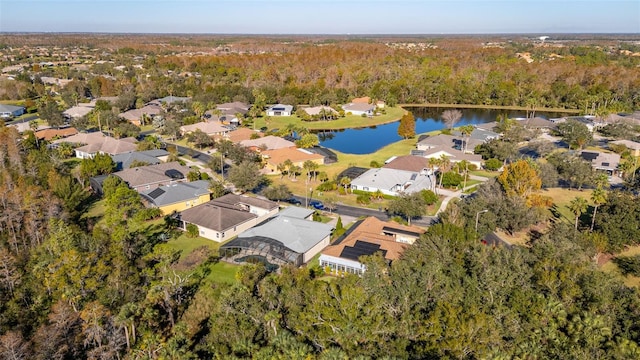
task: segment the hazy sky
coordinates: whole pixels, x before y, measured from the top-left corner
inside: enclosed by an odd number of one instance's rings
[[[518,0],[500,1],[478,0],[403,0],[393,1],[371,0],[253,0],[154,0],[49,0],[43,1],[21,0],[0,0],[0,32],[96,32],[266,34],[463,34],[490,33],[640,33],[640,0]]]

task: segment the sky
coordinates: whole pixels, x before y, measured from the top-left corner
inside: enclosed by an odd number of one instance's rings
[[[28,0],[0,0],[0,32],[69,32],[253,34],[484,34],[507,33],[547,34],[560,33],[640,33],[640,0],[425,0],[400,0],[394,1],[372,0],[210,0],[55,0],[38,1]]]

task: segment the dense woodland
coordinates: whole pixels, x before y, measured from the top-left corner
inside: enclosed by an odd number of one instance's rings
[[[443,103],[505,105],[581,109],[592,114],[636,110],[640,104],[640,76],[637,69],[640,64],[639,47],[632,41],[570,39],[542,44],[527,38],[503,39],[428,39],[385,39],[388,43],[370,39],[243,39],[225,38],[217,40],[198,37],[192,39],[166,38],[139,39],[113,36],[101,42],[80,37],[51,36],[39,40],[24,35],[0,38],[3,49],[13,49],[11,60],[4,64],[32,63],[31,73],[24,73],[14,81],[3,81],[1,97],[8,99],[36,98],[45,93],[37,78],[45,75],[78,80],[66,88],[80,98],[124,95],[133,96],[130,107],[135,107],[137,98],[141,103],[170,94],[191,97],[205,104],[238,100],[254,103],[257,90],[267,103],[308,104],[341,104],[356,96],[366,95],[390,103]],[[65,46],[81,59],[83,54],[91,57],[91,65],[90,74],[67,66],[40,68],[39,61],[63,60],[59,46]],[[45,53],[37,57],[18,48],[26,42]],[[394,46],[405,42],[431,45],[426,48],[410,48]],[[521,54],[526,54],[534,62],[528,63]],[[133,64],[143,64],[143,69],[135,68]],[[123,70],[113,69],[120,65],[126,66]]]
[[[83,172],[73,170],[74,164],[29,136],[22,138],[14,128],[0,126],[0,359],[204,359],[213,358],[346,359],[351,358],[450,359],[514,358],[519,359],[640,359],[640,299],[637,288],[626,287],[619,279],[596,268],[598,255],[640,242],[640,203],[632,192],[608,191],[592,220],[583,207],[576,206],[576,226],[555,220],[539,189],[560,182],[574,186],[598,186],[596,178],[577,179],[569,158],[536,164],[512,158],[509,141],[480,149],[486,156],[510,164],[500,177],[481,186],[475,195],[451,204],[439,222],[390,266],[379,256],[368,257],[365,275],[321,279],[322,268],[283,268],[280,274],[268,273],[262,265],[243,265],[233,285],[207,281],[210,264],[218,261],[218,254],[202,249],[186,259],[165,244],[176,231],[171,219],[147,221],[157,215],[144,209],[136,192],[117,182],[105,183],[105,205],[103,218],[87,217],[87,207],[92,201]],[[114,82],[105,78],[77,79],[95,95],[118,95],[128,91],[145,100],[171,92],[214,102],[253,97],[255,88],[265,94],[268,102],[294,100],[298,103],[341,102],[351,96],[365,94],[392,102],[455,102],[584,108],[584,101],[597,102],[596,108],[637,108],[640,76],[633,61],[609,54],[593,63],[581,63],[595,48],[588,48],[587,55],[571,55],[572,49],[552,49],[566,52],[566,58],[527,64],[514,57],[517,43],[500,50],[463,47],[457,53],[442,47],[418,53],[392,49],[380,43],[348,42],[317,47],[277,45],[282,54],[197,56],[147,55],[145,68],[157,74],[146,79],[133,70],[118,74]],[[544,231],[532,232],[527,246],[485,246],[479,239],[496,228],[516,231],[537,223],[547,224]],[[202,77],[170,77],[162,75],[167,69],[201,72]],[[26,91],[37,91],[39,85],[20,80]],[[543,59],[549,48],[528,48]],[[491,209],[482,218],[475,232],[477,211]],[[129,51],[115,51],[125,62]]]

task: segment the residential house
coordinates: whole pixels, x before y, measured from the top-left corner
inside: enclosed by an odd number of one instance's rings
[[[600,171],[604,171],[611,175],[616,174],[620,163],[621,158],[619,154],[613,153],[607,153],[598,151],[584,150],[579,154],[582,158],[591,163],[593,169]]]
[[[5,104],[0,104],[0,118],[5,119],[11,118],[23,115],[25,111],[25,107]]]
[[[261,152],[262,155],[266,163],[264,171],[267,175],[281,174],[277,167],[289,159],[293,164],[302,168],[304,163],[307,161],[311,161],[319,165],[324,165],[324,156],[305,150],[307,149],[289,148],[279,148],[281,149],[266,150]]]
[[[423,137],[417,142],[416,146],[418,150],[426,150],[436,148],[453,148],[459,150],[465,149],[465,152],[473,154],[475,147],[484,143],[492,139],[498,138],[500,135],[492,131],[484,129],[475,128],[469,137],[463,136],[460,132],[456,135],[439,134],[439,135]]]
[[[257,139],[240,141],[240,145],[256,150],[271,150],[287,148],[295,148],[295,143],[276,136],[270,135]]]
[[[434,158],[435,159],[439,159],[443,156],[447,157],[450,162],[454,163],[459,162],[465,160],[479,168],[483,167],[483,160],[481,155],[471,154],[463,152],[454,148],[440,147],[432,147],[425,150],[412,150],[411,155],[424,157],[428,159]]]
[[[358,104],[371,104],[372,102],[370,97],[366,96],[362,97],[352,99],[351,103]]]
[[[100,132],[93,132],[91,133],[78,133],[63,139],[56,140],[52,143],[57,144],[64,142],[75,144],[84,144],[84,145],[76,148],[75,151],[76,157],[84,159],[89,158],[93,158],[97,153],[113,155],[135,151],[137,147],[135,138],[131,138],[117,139],[107,136]]]
[[[171,162],[167,163],[162,163],[158,164],[132,168],[128,168],[112,173],[127,183],[129,187],[139,192],[147,190],[151,190],[161,186],[174,184],[181,182],[188,182],[186,175],[192,170],[188,167],[184,166],[177,162]]]
[[[234,259],[244,258],[248,255],[254,255],[262,256],[270,263],[281,264],[291,264],[298,266],[308,262],[330,243],[330,237],[333,230],[333,226],[310,220],[312,210],[295,207],[288,207],[267,221],[243,232],[235,239],[220,247],[221,255],[230,252],[234,255]]]
[[[611,144],[622,145],[629,149],[630,150],[632,155],[638,157],[636,156],[640,156],[640,143],[634,141],[628,140],[618,140],[616,141],[612,141]]]
[[[223,114],[228,115],[235,115],[239,113],[243,115],[247,114],[251,105],[241,102],[232,102],[230,103],[217,104],[216,109],[221,110]]]
[[[206,180],[198,180],[198,181],[179,183],[168,185],[160,186],[154,189],[145,190],[140,193],[144,203],[149,207],[159,208],[163,215],[171,214],[175,212],[179,212],[184,210],[210,201],[210,183]]]
[[[68,120],[81,118],[87,115],[94,109],[95,103],[92,104],[90,103],[86,104],[81,104],[77,106],[74,106],[66,110],[62,113],[64,117]]]
[[[183,97],[171,96],[167,96],[165,97],[153,100],[149,103],[154,103],[160,105],[165,105],[163,104],[171,105],[175,103],[186,103],[191,101],[191,97]]]
[[[386,195],[397,196],[403,193],[411,193],[423,190],[433,190],[435,183],[435,179],[432,173],[426,169],[421,171],[407,171],[388,168],[372,168],[351,181],[351,189],[367,192],[375,192],[379,191]]]
[[[403,156],[395,156],[385,162],[385,164],[381,167],[391,169],[414,172],[431,171],[429,164],[429,160],[425,157],[409,155]]]
[[[320,105],[322,106],[319,106],[304,108],[303,109],[308,115],[313,116],[319,116],[323,112],[328,115],[329,114],[333,114],[335,115],[339,113],[334,109],[328,106]]]
[[[230,128],[221,124],[217,122],[200,122],[195,124],[181,126],[180,129],[181,133],[184,135],[200,130],[209,136],[222,136],[230,132],[231,130]]]
[[[342,106],[346,114],[359,115],[373,116],[375,107],[374,105],[366,103],[351,103]]]
[[[538,130],[536,129],[545,130],[549,130],[557,128],[557,123],[540,117],[534,117],[532,118],[516,119],[517,123],[521,124],[525,129]]]
[[[137,126],[141,126],[142,122],[147,123],[153,119],[153,117],[160,115],[163,110],[160,104],[156,103],[150,103],[141,108],[129,110],[119,114],[119,118],[120,117],[128,121]]]
[[[291,116],[293,111],[293,106],[291,105],[276,104],[271,106],[266,110],[267,117],[268,116]]]
[[[197,226],[199,235],[208,239],[219,242],[223,242],[262,222],[277,213],[279,208],[277,203],[271,201],[250,197],[232,194],[228,194],[203,204],[182,211],[179,216],[185,230],[188,224],[193,224]]]
[[[361,275],[366,269],[365,265],[361,262],[361,256],[368,256],[380,253],[388,263],[398,259],[408,246],[414,243],[426,230],[413,226],[407,226],[391,222],[382,221],[374,217],[369,217],[354,224],[351,229],[333,244],[322,251],[319,259],[320,265],[331,273],[340,275],[348,273]]]
[[[50,141],[56,139],[60,139],[68,137],[74,135],[78,134],[77,128],[72,127],[68,127],[64,128],[56,128],[58,129],[51,128],[35,131],[35,135],[38,139],[43,140]]]
[[[260,137],[263,135],[258,131],[249,129],[244,127],[240,127],[232,130],[226,133],[222,136],[215,136],[216,140],[227,140],[232,142],[236,144],[246,140],[250,140],[257,135]]]
[[[166,161],[169,155],[168,151],[161,149],[153,149],[155,150],[135,151],[111,156],[113,160],[116,165],[116,170],[121,170],[125,169],[130,168],[132,164],[136,163],[145,163],[148,165],[155,165]]]

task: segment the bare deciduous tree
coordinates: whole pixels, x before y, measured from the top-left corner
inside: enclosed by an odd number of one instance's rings
[[[449,129],[452,129],[457,122],[462,118],[462,113],[461,111],[456,109],[457,110],[445,110],[442,114],[441,116],[445,123]]]

